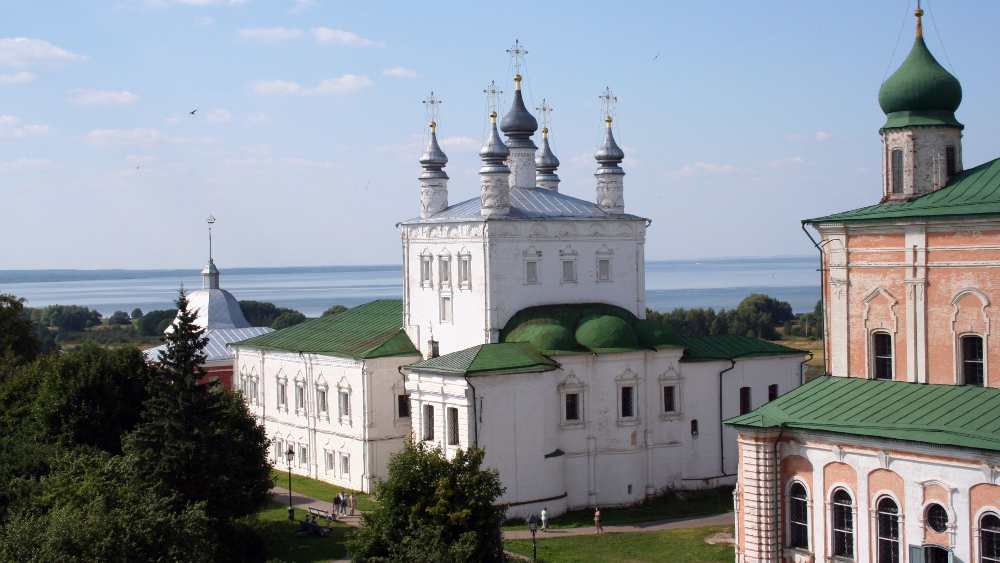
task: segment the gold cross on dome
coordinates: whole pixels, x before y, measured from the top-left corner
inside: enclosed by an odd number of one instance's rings
[[[524,56],[529,53],[520,45],[519,40],[516,40],[514,46],[506,51],[514,59],[515,67],[515,75],[520,75],[520,67],[524,60]]]
[[[491,81],[491,84],[482,92],[487,95],[487,100],[491,113],[495,113],[498,106],[498,99],[504,92],[498,89],[494,81]]]
[[[544,98],[541,106],[534,109],[540,113],[541,117],[542,125],[543,129],[547,129],[549,121],[549,115],[553,110],[547,103]]]
[[[611,117],[614,109],[614,106],[617,101],[617,97],[613,95],[609,87],[606,87],[605,92],[598,97],[602,100],[603,111],[606,117]]]
[[[436,116],[438,112],[438,106],[443,102],[436,98],[433,92],[431,92],[429,97],[423,101],[426,110],[431,123],[434,124],[436,121]]]

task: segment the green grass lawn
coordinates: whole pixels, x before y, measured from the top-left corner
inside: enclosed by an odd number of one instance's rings
[[[734,546],[727,544],[709,545],[704,540],[709,536],[722,532],[732,535],[734,526],[714,526],[708,527],[675,530],[613,534],[592,534],[556,538],[548,537],[538,541],[538,561],[548,563],[578,563],[601,562],[630,563],[731,563],[734,559]],[[532,540],[510,540],[504,542],[505,549],[528,557],[532,556]]]
[[[635,506],[619,508],[602,508],[602,520],[604,526],[635,523],[683,517],[716,514],[733,511],[732,487],[721,487],[713,489],[666,493]],[[571,511],[559,517],[549,519],[549,527],[554,528],[570,528],[593,527],[594,509]],[[527,525],[522,521],[511,521],[510,525],[503,527],[507,530],[528,530]]]
[[[347,525],[334,522],[332,531],[325,537],[312,536],[302,537],[294,536],[299,530],[299,523],[287,520],[287,505],[273,501],[259,514],[261,527],[268,550],[268,557],[279,559],[287,563],[328,563],[343,557],[346,553],[344,542],[346,534],[350,529]],[[302,519],[305,515],[298,511],[298,517]]]
[[[337,486],[299,475],[292,475],[292,488],[293,492],[314,498],[327,503],[332,503],[337,493],[345,491],[349,494],[354,491],[358,510],[369,511],[374,509],[375,504],[372,495]],[[288,473],[272,468],[272,476],[277,486],[288,488]],[[330,507],[319,507],[328,509]]]

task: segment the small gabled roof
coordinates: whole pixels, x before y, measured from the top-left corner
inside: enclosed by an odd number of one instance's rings
[[[834,433],[994,451],[1000,451],[1000,389],[968,386],[921,384],[883,380],[822,376],[749,413],[724,421],[727,425],[739,427],[772,428],[782,427]]]
[[[943,188],[908,202],[898,203],[884,203],[818,218],[803,220],[804,224],[881,222],[912,219],[942,219],[956,217],[992,216],[1000,215],[1000,159],[996,159],[959,173]]]
[[[557,369],[559,364],[539,352],[529,343],[496,343],[479,345],[466,349],[404,366],[405,369],[471,376],[504,373],[544,372]]]
[[[685,349],[681,361],[688,362],[699,362],[785,355],[805,355],[809,352],[800,349],[792,348],[771,342],[755,339],[740,335],[714,335],[710,336],[700,336],[678,337],[678,344]]]
[[[419,356],[420,354],[402,329],[402,300],[386,299],[363,304],[343,312],[309,320],[294,326],[233,344],[240,347],[322,354],[363,359],[397,356]]]

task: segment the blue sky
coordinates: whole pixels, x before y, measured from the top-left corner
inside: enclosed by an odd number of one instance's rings
[[[133,0],[44,2],[0,0],[0,239],[7,242],[0,269],[200,267],[205,258],[205,216],[215,215],[216,260],[221,267],[397,263],[401,247],[394,223],[419,215],[419,157],[428,135],[422,101],[432,89],[443,101],[438,133],[448,155],[451,203],[478,196],[478,152],[487,124],[484,90],[492,79],[512,93],[512,74],[506,50],[518,38],[529,52],[524,73],[526,101],[534,108],[545,98],[553,108],[550,139],[560,161],[561,191],[587,200],[594,199],[594,149],[601,139],[603,122],[597,95],[608,85],[618,97],[615,134],[624,151],[626,211],[651,218],[645,253],[649,259],[814,253],[799,220],[876,203],[881,194],[878,127],[885,121],[876,101],[879,84],[904,58],[913,41],[915,0],[824,2],[783,1],[745,2],[335,2],[324,0]],[[964,159],[967,168],[998,156],[995,56],[1000,40],[995,31],[1000,2],[938,1],[924,5],[926,41],[939,60],[961,80],[966,97],[956,116],[965,124]]]

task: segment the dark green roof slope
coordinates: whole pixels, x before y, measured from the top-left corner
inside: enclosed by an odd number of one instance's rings
[[[709,336],[677,337],[677,341],[684,349],[683,362],[698,362],[784,355],[807,355],[806,351],[740,335],[715,335]]]
[[[878,97],[881,108],[888,117],[883,129],[922,125],[944,125],[963,128],[954,115],[962,100],[962,89],[958,80],[940,65],[926,46],[923,37],[917,36],[909,54],[901,65],[881,86]]]
[[[823,376],[747,414],[727,420],[726,424],[733,426],[768,428],[782,426],[792,428],[986,450],[1000,451],[1000,389],[966,386],[919,384],[904,382]]]
[[[885,203],[813,219],[802,221],[807,224],[877,222],[911,219],[932,219],[939,218],[1000,215],[1000,158],[958,173],[944,188],[905,203]]]
[[[479,345],[456,352],[404,366],[404,368],[431,372],[466,375],[478,375],[506,373],[542,372],[557,369],[558,365],[555,361],[541,354],[530,343],[498,343]]]
[[[529,342],[537,349],[549,353],[581,353],[589,351],[603,353],[674,347],[677,338],[669,325],[657,321],[641,320],[628,310],[617,306],[599,303],[533,306],[519,311],[506,324],[499,339],[503,342]]]
[[[402,300],[377,300],[340,313],[309,320],[297,325],[232,344],[238,346],[265,349],[324,354],[365,359],[383,357],[421,355],[402,329]]]

